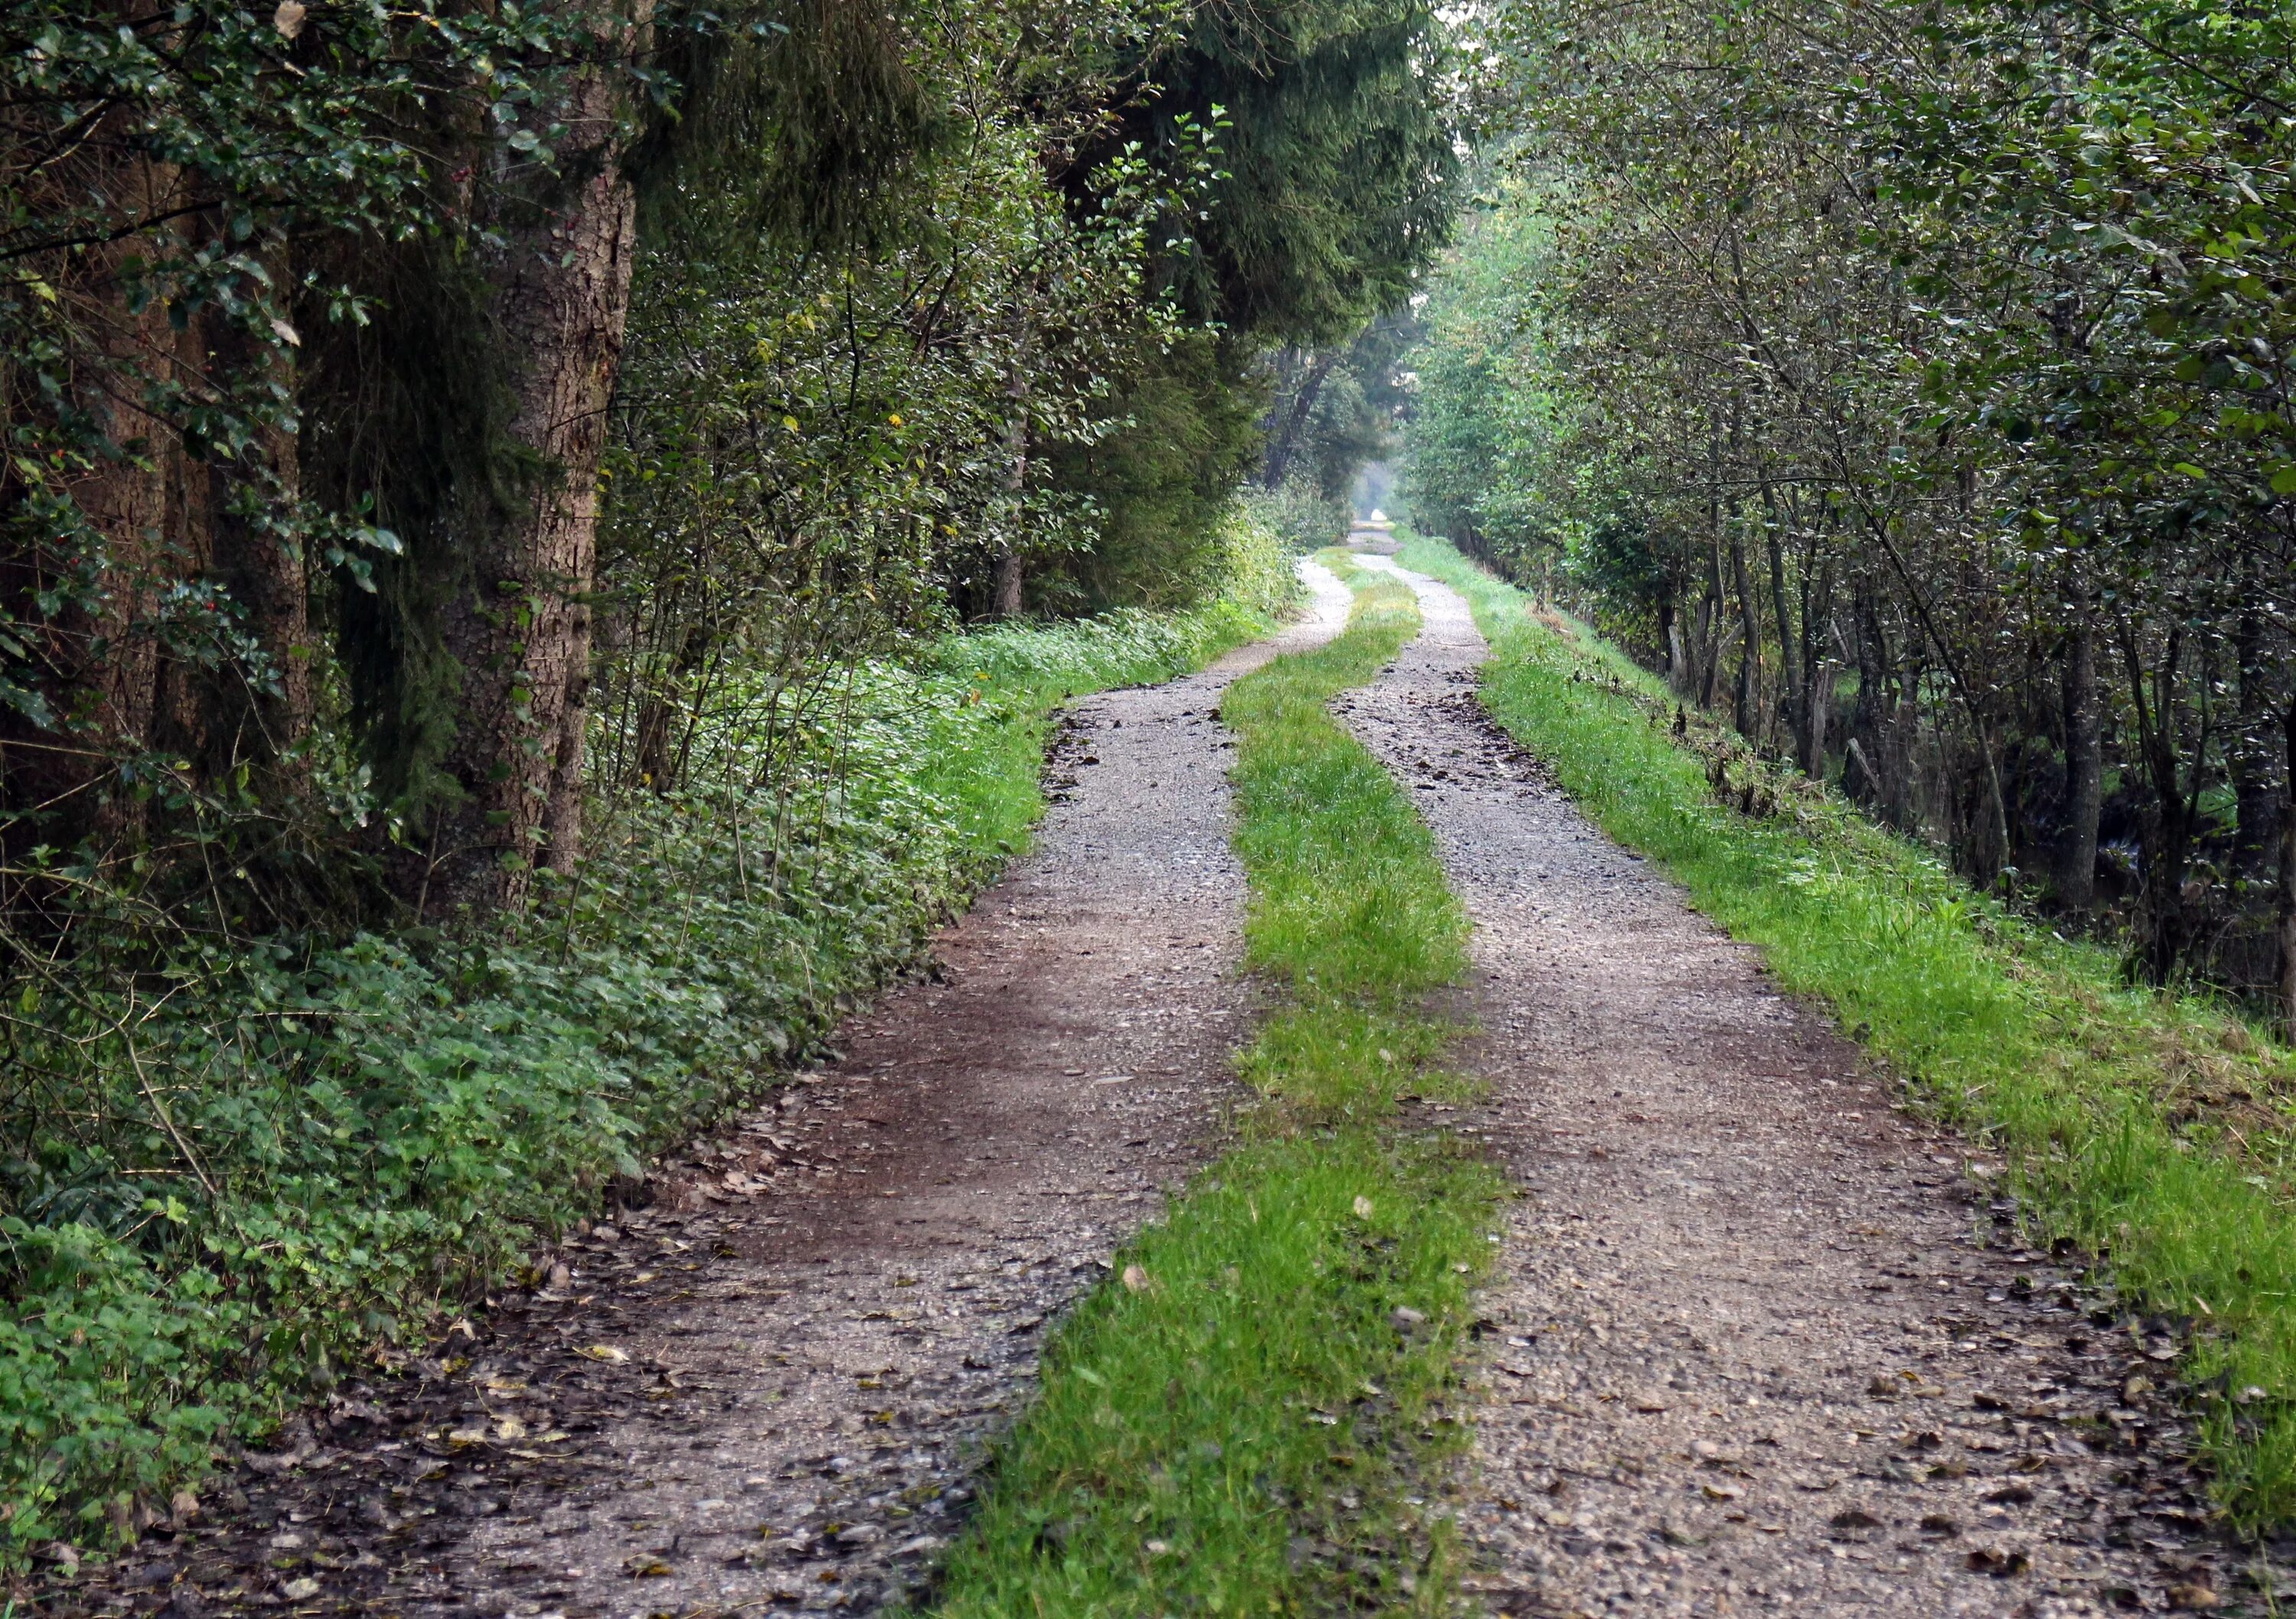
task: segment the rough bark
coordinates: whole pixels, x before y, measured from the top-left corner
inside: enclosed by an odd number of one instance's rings
[[[183,462],[186,519],[181,527],[189,567],[222,586],[267,667],[258,673],[233,658],[197,672],[189,683],[186,748],[209,780],[219,780],[245,764],[263,768],[291,763],[313,723],[312,642],[304,557],[295,540],[236,510],[250,486],[262,492],[266,473],[275,495],[291,499],[297,488],[297,442],[291,431],[275,426],[259,429],[245,460],[214,452]],[[275,387],[283,397],[292,386],[291,356],[211,302],[190,323],[193,385],[215,397],[232,382]],[[275,268],[274,282],[284,284],[283,265]]]
[[[461,715],[446,766],[462,789],[462,802],[440,817],[423,902],[434,908],[481,912],[521,903],[537,857],[563,871],[578,860],[599,465],[625,330],[634,248],[635,205],[617,135],[622,80],[611,66],[574,70],[558,109],[568,130],[556,152],[563,180],[537,197],[509,189],[495,202],[494,313],[515,397],[507,436],[532,469],[499,511],[465,513],[474,530],[472,576],[444,612],[444,642],[462,671]]]
[[[2058,845],[2054,880],[2060,902],[2071,910],[2087,910],[2095,902],[2095,873],[2103,795],[2101,716],[2093,632],[2085,621],[2076,623],[2067,640],[2062,687],[2066,765],[2064,821]]]
[[[75,345],[69,366],[70,403],[104,446],[90,466],[62,487],[86,525],[81,533],[20,538],[4,557],[4,583],[14,619],[31,632],[54,723],[44,727],[11,715],[0,723],[0,769],[9,805],[39,813],[32,832],[43,841],[67,843],[91,837],[115,850],[133,845],[142,834],[143,807],[115,775],[119,760],[151,745],[159,668],[158,607],[173,572],[168,536],[177,446],[171,427],[151,409],[150,392],[171,377],[178,348],[161,299],[144,297],[137,267],[161,256],[163,226],[87,248],[49,271]],[[121,222],[163,217],[176,207],[179,172],[135,151],[128,111],[109,114],[54,178],[75,203],[99,195]],[[43,605],[58,592],[65,598],[60,611]]]

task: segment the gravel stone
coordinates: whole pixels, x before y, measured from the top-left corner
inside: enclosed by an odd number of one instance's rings
[[[1923,1123],[1824,1015],[1778,993],[1758,957],[1691,911],[1679,889],[1602,836],[1483,715],[1473,686],[1485,648],[1458,594],[1399,568],[1421,596],[1426,630],[1378,684],[1335,701],[1334,712],[1411,787],[1475,923],[1472,1065],[1491,1082],[1488,1105],[1451,1117],[1487,1141],[1520,1186],[1480,1322],[1487,1355],[1472,1451],[1451,1504],[1478,1568],[1467,1584],[1479,1607],[1515,1615],[2067,1615],[2169,1611],[2200,1589],[2221,1594],[2224,1612],[2261,1612],[2285,1573],[2214,1535],[2185,1415],[2162,1394],[2128,1382],[2139,1365],[2166,1382],[2175,1347],[2160,1328],[2102,1310],[2069,1261],[2023,1250],[1981,1153]]]
[[[1046,767],[1051,807],[1027,856],[938,940],[933,969],[896,988],[837,1033],[840,1057],[674,1157],[630,1201],[540,1263],[541,1288],[479,1313],[396,1378],[351,1380],[327,1408],[209,1489],[199,1527],[155,1533],[123,1569],[167,1559],[164,1574],[98,1575],[53,1593],[57,1615],[156,1611],[187,1619],[248,1611],[561,1617],[877,1610],[914,1588],[964,1519],[984,1445],[1029,1399],[1047,1322],[1106,1271],[1112,1249],[1160,1209],[1165,1192],[1214,1150],[1238,1088],[1231,1064],[1256,1009],[1239,965],[1245,880],[1229,849],[1228,737],[1214,715],[1225,685],[1280,652],[1320,644],[1342,628],[1352,597],[1325,569],[1306,566],[1315,611],[1283,634],[1168,684],[1107,692],[1075,704]]]

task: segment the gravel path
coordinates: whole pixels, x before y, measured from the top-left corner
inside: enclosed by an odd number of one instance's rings
[[[1511,1235],[1485,1298],[1488,1389],[1459,1507],[1483,1604],[1518,1615],[2066,1615],[2170,1610],[2264,1611],[2239,1554],[2208,1537],[2177,1410],[2152,1389],[2173,1375],[2171,1339],[2099,1309],[2047,1255],[2021,1250],[1984,1165],[1894,1107],[1897,1096],[1828,1026],[1769,985],[1755,955],[1690,912],[1678,890],[1604,838],[1486,721],[1472,692],[1483,644],[1456,592],[1406,572],[1426,610],[1426,632],[1378,684],[1333,708],[1414,792],[1475,922],[1475,1064],[1493,1086],[1488,1107],[1458,1114],[1520,1182]]]
[[[1163,1191],[1212,1150],[1252,1004],[1237,969],[1245,879],[1228,849],[1227,738],[1211,713],[1226,683],[1281,651],[1320,643],[1343,626],[1351,596],[1327,571],[1310,567],[1314,616],[1194,676],[1077,704],[1049,765],[1054,802],[1029,854],[939,942],[935,973],[896,990],[838,1034],[842,1057],[663,1167],[649,1201],[569,1243],[547,1287],[498,1306],[401,1378],[348,1382],[317,1420],[209,1489],[199,1533],[160,1534],[60,1608],[167,1613],[173,1619],[239,1611],[606,1615],[876,1609],[912,1584],[962,1517],[980,1443],[1029,1399],[1045,1322],[1103,1273],[1111,1250],[1158,1209]]]

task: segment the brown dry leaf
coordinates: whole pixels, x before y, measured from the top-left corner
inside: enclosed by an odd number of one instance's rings
[[[292,40],[299,35],[308,13],[307,7],[297,0],[281,0],[274,13],[273,25],[276,32],[286,39]]]
[[[577,1353],[593,1360],[613,1364],[627,1363],[630,1357],[627,1352],[618,1347],[603,1345],[594,1345],[578,1349]]]
[[[2212,1610],[2220,1605],[2221,1599],[2217,1592],[2206,1585],[2195,1582],[2186,1582],[2170,1587],[2166,1593],[2171,1611],[2190,1612]]]
[[[1145,1291],[1150,1284],[1150,1278],[1143,1267],[1136,1263],[1127,1265],[1121,1274],[1122,1284],[1128,1292],[1137,1293]]]
[[[1745,1492],[1742,1487],[1734,1484],[1710,1482],[1702,1484],[1702,1492],[1707,1498],[1719,1501],[1734,1501],[1743,1498]]]
[[[2011,1549],[1982,1548],[1970,1551],[1966,1565],[1973,1571],[2002,1579],[2025,1573],[2030,1568],[2030,1558],[2025,1551]]]
[[[523,1421],[513,1416],[504,1416],[498,1419],[496,1425],[495,1436],[501,1441],[513,1441],[525,1437],[528,1430]]]
[[[1374,1206],[1371,1199],[1365,1196],[1357,1195],[1353,1201],[1353,1213],[1357,1218],[1368,1221],[1374,1217]]]

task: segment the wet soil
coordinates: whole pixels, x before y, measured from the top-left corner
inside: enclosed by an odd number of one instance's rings
[[[603,1615],[879,1609],[914,1586],[964,1514],[984,1445],[1029,1399],[1046,1323],[1104,1271],[1112,1248],[1156,1212],[1168,1190],[1216,1147],[1253,1004],[1237,969],[1244,879],[1228,848],[1227,738],[1212,715],[1226,683],[1280,651],[1320,642],[1345,623],[1349,593],[1315,568],[1316,612],[1284,634],[1168,685],[1110,692],[1075,706],[1047,766],[1053,804],[1029,854],[938,941],[933,966],[839,1032],[838,1057],[660,1166],[636,1209],[616,1209],[567,1244],[537,1291],[504,1298],[396,1375],[354,1378],[266,1453],[209,1484],[202,1507],[46,1604],[57,1614],[165,1611],[174,1619],[244,1612]]]
[[[1412,789],[1476,924],[1473,1065],[1491,1084],[1488,1105],[1453,1116],[1506,1165],[1520,1192],[1485,1300],[1484,1402],[1457,1509],[1479,1570],[1470,1582],[1477,1605],[1512,1615],[2077,1615],[2173,1611],[2265,1612],[2284,1574],[2213,1533],[2172,1385],[2177,1347],[2167,1324],[2129,1318],[2087,1288],[2073,1260],[2028,1249],[1983,1158],[1925,1124],[1823,1016],[1780,993],[1753,953],[1691,912],[1679,890],[1602,836],[1484,716],[1473,691],[1483,644],[1456,593],[1407,573],[1426,609],[1427,631],[1377,684],[1333,708]]]

